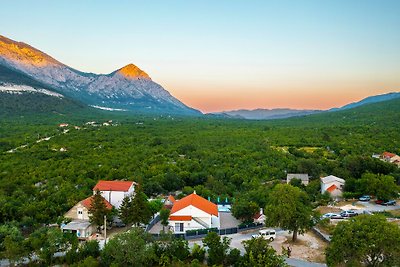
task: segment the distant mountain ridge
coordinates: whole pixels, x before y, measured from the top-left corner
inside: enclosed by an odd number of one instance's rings
[[[301,110],[285,108],[279,108],[275,109],[258,109],[250,110],[244,109],[236,110],[211,113],[211,115],[230,118],[257,120],[281,119],[286,118],[313,114],[321,112],[320,110]]]
[[[260,120],[282,119],[287,118],[304,116],[321,113],[341,111],[358,107],[369,104],[382,102],[400,98],[400,92],[392,92],[390,93],[373,96],[370,96],[365,98],[360,101],[348,104],[339,108],[334,108],[327,110],[302,110],[285,108],[269,109],[258,109],[250,110],[242,109],[238,110],[226,111],[211,113],[206,115],[223,118],[239,119]]]
[[[339,108],[333,108],[328,111],[333,111],[349,109],[353,108],[367,104],[376,103],[390,100],[398,98],[400,98],[400,92],[392,92],[390,93],[382,94],[380,95],[370,96],[363,99],[357,102],[354,102],[343,106]]]
[[[129,64],[126,66],[109,74],[101,74],[85,73],[74,69],[60,62],[39,50],[27,44],[21,42],[17,42],[0,35],[0,65],[22,72],[48,86],[55,88],[63,94],[71,97],[92,106],[103,106],[109,108],[113,108],[134,111],[186,115],[202,115],[200,111],[191,108],[187,106],[174,97],[160,85],[152,81],[149,75],[133,64]]]

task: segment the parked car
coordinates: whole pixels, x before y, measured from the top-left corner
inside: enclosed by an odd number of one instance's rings
[[[268,240],[273,241],[276,237],[276,231],[273,229],[267,229],[265,230],[260,230],[258,234],[254,235],[252,235],[252,238],[257,238],[261,237]]]
[[[385,202],[383,200],[379,200],[379,199],[374,202],[377,204],[381,204]]]
[[[343,219],[343,218],[340,214],[332,213],[327,213],[321,216],[323,217],[320,218],[324,219],[326,218],[333,219]]]
[[[358,215],[359,214],[353,211],[349,210],[347,211],[343,211],[339,214],[343,217],[353,217]]]
[[[394,200],[390,200],[381,204],[386,206],[390,205],[396,205],[396,201]]]
[[[361,201],[370,201],[371,199],[372,198],[368,195],[363,195],[365,196],[362,196],[358,199]]]

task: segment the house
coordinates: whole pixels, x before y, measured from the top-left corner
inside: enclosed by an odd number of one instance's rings
[[[341,178],[331,175],[321,178],[321,192],[322,194],[326,192],[327,191],[333,197],[337,197],[342,195],[343,188],[345,183],[345,180]]]
[[[170,195],[165,199],[164,203],[164,207],[168,209],[172,209],[173,205],[174,204],[176,200],[175,200],[174,196]]]
[[[68,127],[70,125],[67,123],[62,123],[60,124],[59,125],[60,128]]]
[[[193,230],[211,228],[220,228],[220,223],[218,209],[217,205],[199,196],[194,191],[194,193],[174,202],[170,215],[169,220],[169,225],[172,230],[176,233],[184,233],[188,230]]]
[[[287,177],[286,181],[288,185],[292,179],[297,179],[301,180],[302,184],[304,185],[308,185],[309,181],[309,177],[308,174],[293,174],[289,173],[288,172]]]
[[[63,231],[76,233],[77,237],[81,239],[86,239],[90,237],[96,230],[94,226],[90,222],[90,214],[89,210],[92,204],[93,196],[91,196],[79,202],[67,212],[64,216],[72,220],[71,222],[61,227]],[[109,210],[112,206],[107,200],[103,198],[104,203]]]
[[[136,183],[132,181],[110,181],[100,180],[93,189],[93,193],[94,195],[98,189],[102,196],[113,206],[118,210],[123,200],[127,195],[129,197],[133,195],[135,190]]]
[[[255,223],[264,224],[265,222],[266,217],[264,213],[263,212],[263,208],[260,208],[260,211],[255,214],[253,218],[253,222]]]
[[[400,166],[400,156],[397,155],[393,153],[387,152],[383,152],[380,157],[381,160],[391,163],[396,164],[399,168]]]

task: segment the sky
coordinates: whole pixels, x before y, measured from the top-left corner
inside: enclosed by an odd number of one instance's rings
[[[0,34],[12,39],[25,42],[52,56],[63,63],[81,71],[97,73],[109,73],[131,63],[146,71],[154,81],[160,84],[174,96],[186,104],[204,112],[212,112],[236,109],[274,108],[325,109],[341,106],[368,96],[400,90],[400,1],[379,0],[278,0],[274,1],[262,0],[201,0],[196,1],[178,0],[115,1],[85,0],[11,1],[1,0]]]

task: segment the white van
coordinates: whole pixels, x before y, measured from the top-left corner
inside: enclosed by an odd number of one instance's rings
[[[276,231],[273,229],[263,229],[265,230],[260,230],[258,234],[254,235],[252,235],[252,238],[257,238],[261,237],[268,240],[273,241],[276,237]]]

